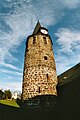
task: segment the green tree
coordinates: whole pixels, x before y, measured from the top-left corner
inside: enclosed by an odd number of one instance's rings
[[[3,99],[4,92],[0,89],[0,99]]]
[[[10,88],[9,90],[5,90],[4,92],[6,97],[6,99],[11,99],[11,93]]]

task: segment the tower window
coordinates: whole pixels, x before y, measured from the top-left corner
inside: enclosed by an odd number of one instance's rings
[[[45,44],[47,44],[46,37],[43,37],[44,43]]]
[[[46,74],[47,80],[48,83],[48,78],[49,78],[48,74]]]
[[[40,87],[38,89],[40,94]]]
[[[47,78],[48,80],[48,74],[46,74]]]
[[[34,45],[36,41],[36,37],[33,37],[33,43]]]
[[[44,59],[47,60],[47,56],[44,56]]]

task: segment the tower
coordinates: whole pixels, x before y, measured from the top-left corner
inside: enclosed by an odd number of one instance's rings
[[[56,87],[58,82],[56,73],[56,69],[54,57],[52,46],[52,41],[48,33],[48,30],[40,25],[39,20],[38,22],[32,34],[33,35],[28,36],[26,44],[25,58],[24,63],[24,69],[23,78],[22,95],[22,99],[25,101],[31,100],[37,97],[38,97],[38,101],[39,100],[43,97],[41,96],[46,96],[42,98],[46,99],[44,98],[47,96],[57,96],[57,92]]]

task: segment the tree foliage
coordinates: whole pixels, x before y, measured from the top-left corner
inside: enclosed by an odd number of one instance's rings
[[[6,99],[11,99],[11,93],[10,88],[9,90],[5,90],[4,92],[6,97]]]
[[[0,99],[2,99],[3,95],[3,91],[1,89],[0,91]]]

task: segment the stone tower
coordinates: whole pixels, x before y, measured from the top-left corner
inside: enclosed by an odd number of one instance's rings
[[[57,96],[57,92],[56,87],[58,82],[56,73],[56,69],[54,57],[52,45],[52,41],[48,33],[48,30],[40,25],[39,20],[36,26],[32,35],[28,36],[26,44],[25,58],[24,65],[23,81],[22,92],[22,98],[24,101],[27,100],[34,98],[37,96],[39,96],[39,98],[42,96],[49,96],[49,95],[53,96]]]

